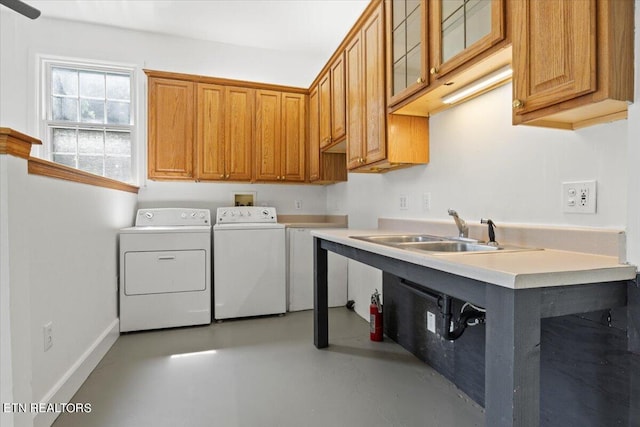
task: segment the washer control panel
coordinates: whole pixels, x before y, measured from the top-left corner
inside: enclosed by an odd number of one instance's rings
[[[153,209],[139,209],[136,216],[135,227],[145,226],[211,226],[210,210],[206,209],[180,208],[155,208]]]
[[[235,223],[277,223],[277,218],[276,209],[273,207],[250,207],[245,206],[241,207],[225,207],[217,209],[216,224]]]

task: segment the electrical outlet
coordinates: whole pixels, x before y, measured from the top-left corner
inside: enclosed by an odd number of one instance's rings
[[[423,212],[427,212],[430,211],[431,207],[431,193],[429,192],[425,192],[427,193],[423,193],[422,202],[422,208]]]
[[[429,332],[435,333],[436,332],[435,319],[436,321],[435,315],[434,313],[427,311],[427,328]]]
[[[52,346],[53,344],[53,340],[52,323],[50,320],[49,322],[43,325],[43,331],[44,347],[44,351],[48,351]]]
[[[562,204],[564,213],[583,213],[596,214],[597,188],[595,179],[590,181],[586,181],[566,182],[562,183]]]
[[[408,197],[405,195],[400,195],[399,202],[399,209],[402,210],[407,210],[408,208]]]
[[[302,201],[300,200],[295,200],[295,209],[298,210],[302,209]]]

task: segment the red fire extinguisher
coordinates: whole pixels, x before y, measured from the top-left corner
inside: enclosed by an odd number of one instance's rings
[[[383,341],[383,325],[382,306],[380,302],[380,295],[377,290],[371,295],[370,314],[370,341]]]

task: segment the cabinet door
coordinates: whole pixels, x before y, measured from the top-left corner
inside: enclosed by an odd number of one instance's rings
[[[361,35],[359,31],[353,38],[346,48],[346,79],[347,101],[347,168],[352,169],[362,165],[365,140],[364,128],[365,124],[365,109],[364,105],[365,99],[364,74]]]
[[[320,180],[321,173],[320,169],[319,118],[319,102],[318,87],[317,85],[310,89],[309,100],[309,123],[308,150],[309,154],[308,158],[309,180],[312,182]]]
[[[330,67],[331,83],[331,136],[332,142],[339,142],[346,134],[345,94],[345,79],[344,58],[344,54],[338,57]]]
[[[430,72],[432,81],[441,77],[486,51],[497,43],[505,39],[506,0],[430,0],[431,31],[431,49]],[[554,1],[537,2],[547,4],[554,3]],[[574,2],[579,5],[583,2]]]
[[[234,180],[251,180],[253,175],[253,167],[252,163],[255,98],[255,90],[237,87],[227,87],[225,94],[225,120],[226,124],[225,135],[225,179]]]
[[[387,0],[387,32],[389,36],[388,49],[388,91],[387,95],[390,106],[395,104],[424,87],[428,81],[426,69],[427,59],[427,0]]]
[[[592,92],[596,91],[596,1],[555,0],[550,2],[532,1],[518,1],[513,3],[513,15],[514,29],[513,34],[514,100],[515,114],[523,114]]]
[[[289,181],[305,181],[305,158],[306,136],[306,98],[304,94],[282,93],[282,124],[281,173],[282,179]]]
[[[365,23],[362,32],[364,63],[365,101],[366,110],[365,145],[365,164],[373,163],[386,158],[386,104],[384,64],[384,25],[383,2]]]
[[[225,175],[224,130],[224,87],[210,84],[198,83],[197,88],[197,108],[196,131],[197,161],[196,174],[196,179],[224,179]]]
[[[331,101],[331,87],[330,72],[328,72],[319,80],[319,101],[320,103],[319,108],[320,120],[319,124],[320,128],[320,141],[321,149],[331,144]]]
[[[148,143],[148,178],[193,179],[194,125],[194,83],[185,81],[157,78],[148,78],[149,102],[148,112],[149,116]]]
[[[258,90],[256,93],[256,179],[261,180],[271,180],[273,181],[282,180],[280,161],[282,157],[281,150],[281,93],[276,91]]]

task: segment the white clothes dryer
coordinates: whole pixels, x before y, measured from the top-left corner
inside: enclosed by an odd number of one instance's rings
[[[211,323],[211,227],[210,211],[205,209],[160,208],[138,210],[135,226],[120,230],[120,277],[119,296],[120,332],[205,324]]]

